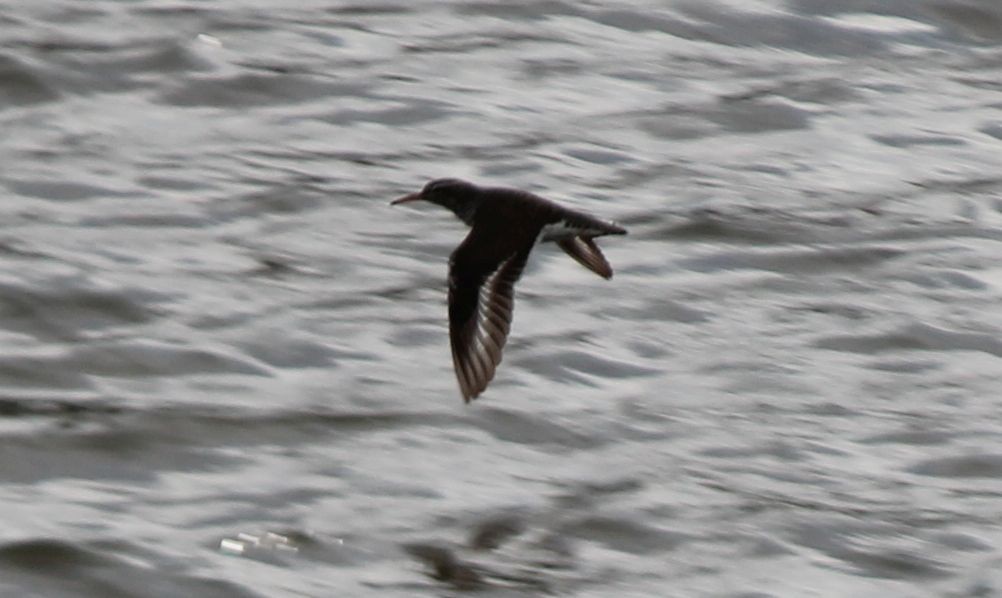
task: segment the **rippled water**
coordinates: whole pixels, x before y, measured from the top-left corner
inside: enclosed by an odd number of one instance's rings
[[[996,1],[770,0],[727,2],[257,2],[0,1],[0,421],[0,594],[14,596],[440,596],[479,590],[498,596],[989,596],[1002,592],[1002,44],[1002,9]],[[605,283],[556,251],[539,250],[518,289],[513,333],[498,377],[480,400],[464,407],[451,370],[444,308],[446,258],[466,231],[443,209],[388,207],[388,201],[441,175],[520,187],[621,222],[632,234],[601,242],[617,276]]]

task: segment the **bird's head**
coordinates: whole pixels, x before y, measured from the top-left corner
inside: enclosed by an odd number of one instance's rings
[[[392,201],[391,205],[422,200],[447,208],[467,224],[472,225],[473,215],[481,200],[480,188],[469,182],[453,178],[443,178],[434,180],[426,184],[421,191],[409,194]]]

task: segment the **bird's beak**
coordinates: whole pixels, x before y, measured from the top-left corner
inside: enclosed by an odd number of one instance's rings
[[[421,192],[416,192],[401,197],[396,199],[391,202],[391,205],[395,205],[410,202],[417,201],[422,199]]]

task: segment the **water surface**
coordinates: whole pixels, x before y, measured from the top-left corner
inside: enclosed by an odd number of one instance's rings
[[[1002,591],[1002,419],[1000,412],[1002,300],[1002,10],[993,1],[487,2],[416,3],[107,1],[51,2],[0,2],[0,507],[0,593],[21,596],[442,596],[478,590],[492,596],[986,596]],[[518,288],[513,333],[497,378],[478,402],[463,406],[450,368],[445,307],[447,256],[466,232],[449,213],[431,207],[389,208],[388,201],[440,175],[521,187],[621,222],[631,235],[601,242],[617,274],[608,284],[556,251],[538,251]]]

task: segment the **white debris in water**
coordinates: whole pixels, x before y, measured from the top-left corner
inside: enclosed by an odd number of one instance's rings
[[[243,554],[245,550],[245,546],[242,542],[235,540],[224,538],[220,543],[220,550],[225,553],[237,555]]]
[[[262,535],[256,535],[242,532],[237,534],[235,538],[225,538],[220,541],[220,550],[225,553],[236,555],[247,555],[252,552],[260,554],[272,551],[278,551],[296,553],[299,549],[285,536],[271,532],[267,532]]]
[[[198,34],[196,38],[198,41],[214,47],[222,47],[223,45],[221,40],[213,36],[206,34]]]

